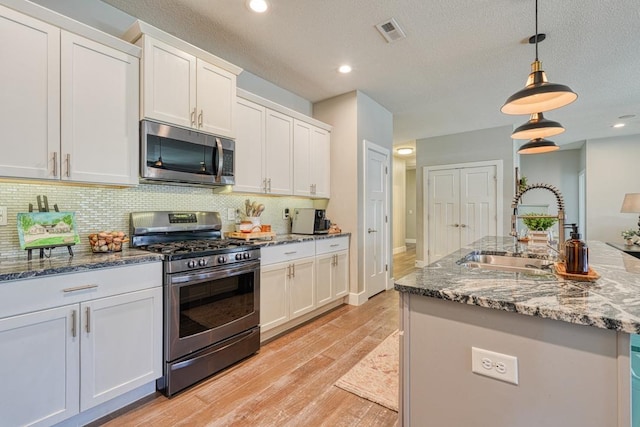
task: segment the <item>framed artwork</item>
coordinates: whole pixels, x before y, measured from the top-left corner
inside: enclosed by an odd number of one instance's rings
[[[21,249],[32,249],[74,245],[80,242],[75,220],[75,212],[26,212],[17,214],[17,225],[19,238]]]

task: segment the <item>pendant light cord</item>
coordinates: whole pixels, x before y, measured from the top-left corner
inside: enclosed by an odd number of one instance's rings
[[[538,0],[535,0],[535,60],[538,61],[538,36],[539,38],[538,31]]]

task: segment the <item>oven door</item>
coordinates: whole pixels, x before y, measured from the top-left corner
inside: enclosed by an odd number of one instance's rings
[[[223,266],[192,273],[184,273],[169,275],[166,289],[165,330],[167,335],[165,341],[165,356],[167,361],[171,361],[243,332],[259,324],[259,316],[260,260],[244,262],[241,266]]]

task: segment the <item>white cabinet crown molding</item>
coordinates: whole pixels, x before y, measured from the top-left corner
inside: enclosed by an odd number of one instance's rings
[[[331,133],[333,126],[323,122],[281,105],[260,96],[239,88],[237,90],[237,96],[244,99],[255,103],[293,118],[308,123],[325,130]]]
[[[141,20],[136,20],[127,31],[123,34],[122,38],[130,43],[134,43],[144,34],[149,35],[180,50],[191,54],[231,73],[238,75],[243,71],[243,69],[196,46],[191,44],[168,33]]]
[[[135,45],[82,23],[39,5],[25,0],[0,0],[0,4],[9,8],[45,22],[70,32],[87,38],[102,44],[139,58],[141,57],[141,49]]]

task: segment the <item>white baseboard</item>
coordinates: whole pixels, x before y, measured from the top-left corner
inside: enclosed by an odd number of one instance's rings
[[[422,268],[429,264],[426,262],[422,260],[416,260],[415,263],[415,267]]]
[[[351,305],[358,306],[364,304],[368,299],[368,298],[365,291],[364,291],[360,293],[350,293],[348,297],[348,304]]]
[[[405,239],[405,243],[416,244],[416,239]]]
[[[393,253],[394,255],[400,253],[406,252],[407,250],[406,246],[402,246],[393,249]]]

